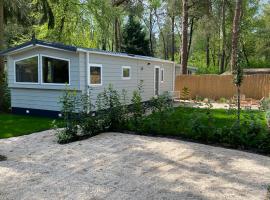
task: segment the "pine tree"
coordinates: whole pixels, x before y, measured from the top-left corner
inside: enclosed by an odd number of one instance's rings
[[[146,38],[146,33],[143,28],[139,21],[135,19],[135,16],[131,15],[130,15],[127,23],[124,28],[123,39],[123,45],[122,49],[127,53],[140,55],[149,56],[150,54],[150,43],[149,39]]]

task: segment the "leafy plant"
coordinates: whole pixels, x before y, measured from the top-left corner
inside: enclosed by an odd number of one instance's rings
[[[7,78],[6,73],[4,73],[4,75],[3,80],[0,80],[0,91],[1,91],[0,93],[3,94],[2,99],[0,100],[2,105],[0,105],[1,107],[0,106],[0,111],[8,112],[9,111],[11,106],[10,95],[10,91],[8,87]]]
[[[64,121],[64,129],[57,132],[58,143],[67,143],[74,140],[79,136],[77,135],[78,129],[78,123],[79,125],[78,118],[78,113],[77,115],[78,107],[79,103],[77,94],[75,90],[71,90],[68,88],[66,88],[63,95],[60,99],[60,102],[62,106],[61,111]]]
[[[142,127],[142,123],[144,114],[144,107],[142,101],[143,86],[142,83],[140,83],[137,90],[133,91],[133,95],[131,101],[132,103],[131,108],[132,118],[131,120],[133,128],[135,131],[140,132]]]
[[[88,89],[88,92],[82,95],[81,94],[80,105],[81,103],[80,117],[79,124],[83,135],[86,136],[93,136],[102,131],[102,127],[100,121],[95,115],[95,114],[94,110],[95,108],[92,102],[91,95],[91,91],[92,90]]]
[[[270,98],[268,97],[269,98],[264,98],[261,102],[260,109],[265,111],[270,110]]]
[[[121,97],[118,92],[118,91],[114,89],[112,85],[107,86],[109,87],[104,89],[104,91],[97,96],[97,113],[100,119],[103,119],[103,128],[106,130],[114,131],[119,130],[121,126],[123,123],[123,118],[122,118],[124,111],[123,112],[123,107],[121,101]]]
[[[181,98],[184,100],[188,100],[190,96],[190,91],[188,87],[184,87],[181,92]]]
[[[156,97],[154,97],[150,100],[150,104],[152,112],[156,114],[159,120],[158,121],[159,124],[163,124],[166,123],[166,118],[167,120],[169,114],[170,114],[169,110],[170,111],[173,105],[172,102],[172,98],[168,92],[165,92],[165,93]],[[163,128],[165,126],[160,126],[160,128]]]
[[[236,66],[232,66],[236,68],[234,72],[235,76],[234,75],[234,79],[233,81],[235,85],[237,88],[237,106],[238,110],[237,115],[237,122],[240,123],[240,114],[241,110],[240,103],[240,97],[241,93],[240,88],[242,84],[243,80],[243,72],[241,64],[242,64],[242,61],[240,57],[240,54],[238,53]]]

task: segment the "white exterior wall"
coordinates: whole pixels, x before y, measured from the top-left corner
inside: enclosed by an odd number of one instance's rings
[[[21,108],[36,109],[54,111],[60,111],[61,106],[59,103],[60,97],[61,97],[66,86],[64,85],[49,85],[40,83],[41,75],[39,78],[39,84],[15,83],[15,74],[14,61],[20,59],[34,55],[40,54],[49,56],[62,58],[70,60],[70,83],[69,88],[75,90],[79,93],[83,93],[87,91],[88,69],[87,61],[93,64],[98,64],[102,65],[102,86],[96,86],[92,87],[92,96],[94,100],[98,94],[111,84],[120,92],[124,89],[127,91],[129,100],[132,96],[132,92],[137,89],[141,79],[143,82],[143,100],[146,101],[154,96],[154,70],[155,66],[159,66],[160,68],[164,68],[164,82],[160,84],[160,94],[166,91],[172,91],[174,84],[174,63],[142,60],[138,59],[98,54],[89,52],[89,59],[87,59],[87,52],[72,52],[47,48],[45,47],[35,47],[34,49],[26,50],[20,53],[8,56],[8,81],[11,92],[11,103],[12,107]],[[131,79],[127,80],[122,80],[122,66],[127,66],[131,67]]]

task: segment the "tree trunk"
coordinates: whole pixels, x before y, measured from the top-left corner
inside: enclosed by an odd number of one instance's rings
[[[116,15],[114,22],[115,39],[115,51],[118,52],[120,51],[120,33],[119,20],[117,16]]]
[[[165,37],[162,29],[160,24],[159,17],[157,13],[157,11],[155,8],[155,14],[157,21],[157,23],[159,30],[162,40],[163,44],[164,58],[166,61],[167,59],[167,54],[168,56],[167,50]]]
[[[232,45],[231,62],[231,71],[234,71],[236,66],[237,60],[238,42],[239,42],[240,24],[242,12],[242,0],[236,0],[236,4],[234,17],[233,24],[232,41]]]
[[[4,3],[3,1],[5,0],[0,0],[0,51],[3,50],[4,46]],[[0,56],[0,111],[3,105],[3,98],[4,92],[2,86],[4,82],[4,57],[2,56]]]
[[[210,39],[209,34],[206,39],[206,66],[209,67],[210,65],[210,45],[209,42],[210,44]]]
[[[182,0],[182,41],[181,54],[181,58],[182,74],[187,74],[187,70],[188,56],[188,0]]]
[[[154,55],[153,44],[153,10],[151,7],[150,12],[150,20],[149,24],[150,22],[149,27],[149,37],[150,39],[149,38],[150,42],[150,53],[152,57]]]
[[[210,34],[209,30],[205,30],[207,31],[206,38],[206,66],[209,67],[210,65],[210,36],[211,32]],[[209,19],[209,21],[211,17],[212,7],[210,0],[207,0],[207,11],[206,16],[207,14],[207,19]]]
[[[193,34],[194,24],[194,18],[191,19],[190,32],[189,36],[188,51],[188,56],[187,56],[189,59],[190,52],[192,41]]]
[[[175,61],[175,18],[174,13],[172,17],[171,16],[172,22],[172,31],[171,29],[172,33],[172,61]]]
[[[237,113],[237,119],[239,124],[240,124],[240,120],[241,106],[241,95],[240,88],[238,85],[237,90],[237,110],[238,108]]]
[[[225,24],[226,16],[226,0],[223,0],[222,3],[222,20],[221,27],[222,31],[221,29],[222,35],[222,49],[221,56],[220,69],[220,73],[223,73],[225,70],[225,61],[226,53],[225,55],[226,39],[226,31],[225,27],[226,28]]]
[[[248,56],[246,51],[245,46],[246,45],[242,44],[243,53],[245,57],[247,65],[248,66],[250,66]]]

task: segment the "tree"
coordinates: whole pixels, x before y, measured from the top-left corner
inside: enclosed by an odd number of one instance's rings
[[[0,50],[3,50],[4,46],[4,4],[3,0],[0,0]],[[1,86],[3,85],[4,81],[4,60],[3,56],[0,56],[0,110],[1,110],[3,102],[2,103],[4,94],[4,92]]]
[[[222,0],[222,12],[221,17],[222,15],[221,24],[221,33],[222,37],[221,52],[220,69],[220,73],[223,73],[225,70],[225,58],[226,54],[225,56],[226,40],[226,23],[225,25],[226,19],[226,0]]]
[[[182,0],[182,39],[181,56],[181,60],[182,72],[183,74],[187,74],[187,70],[188,56],[188,0]]]
[[[133,15],[130,15],[127,23],[124,28],[123,39],[123,51],[124,49],[126,53],[142,55],[148,56],[149,54],[150,56],[149,39],[146,39],[146,32],[144,31],[142,26],[138,20],[137,21]]]
[[[237,90],[237,107],[238,109],[237,114],[238,124],[240,124],[241,105],[240,104],[241,99],[240,98],[241,96],[241,92],[240,88],[242,84],[243,80],[243,76],[242,63],[242,59],[239,58],[240,54],[238,52],[237,57],[237,62],[235,68],[234,75],[235,73],[234,82],[235,86],[236,84]]]
[[[234,71],[235,68],[237,63],[237,57],[238,47],[240,32],[240,25],[242,13],[242,0],[236,0],[235,12],[234,17],[233,23],[232,40],[232,45],[231,62],[231,71]]]

